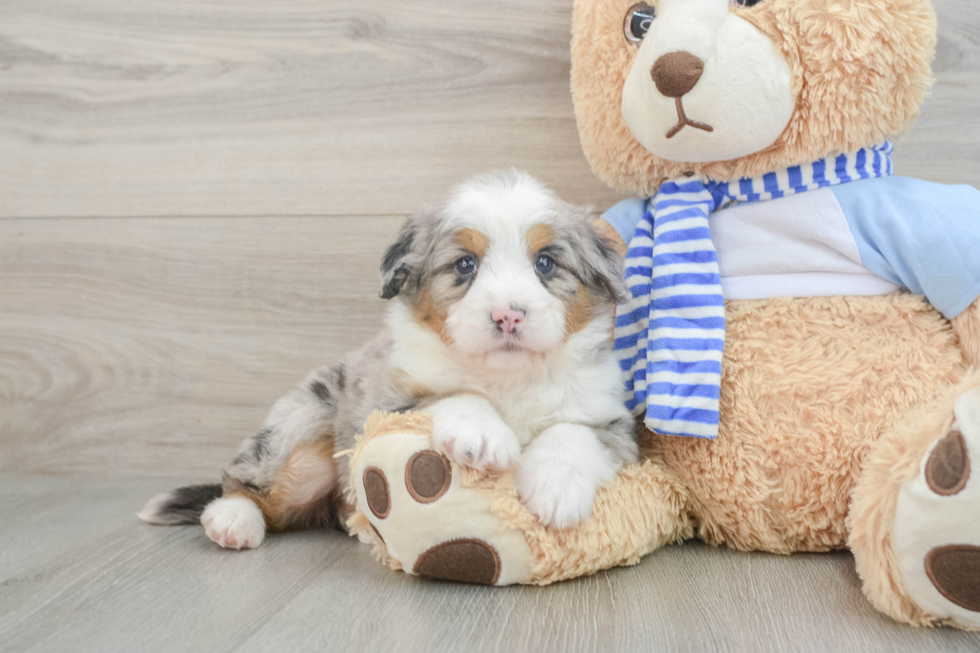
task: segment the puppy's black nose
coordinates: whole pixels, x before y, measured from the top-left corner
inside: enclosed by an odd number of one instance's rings
[[[702,75],[704,68],[704,63],[700,58],[689,52],[683,51],[677,51],[662,55],[656,60],[651,69],[651,76],[659,92],[667,97],[676,98],[681,97],[690,91],[696,84]]]

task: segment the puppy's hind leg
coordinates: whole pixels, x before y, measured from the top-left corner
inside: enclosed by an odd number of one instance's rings
[[[220,494],[215,486],[205,486],[206,490],[181,489],[153,498],[139,515],[144,521],[161,524],[190,523],[199,519],[210,539],[225,548],[255,548],[263,542],[266,532],[323,526],[336,526],[340,520],[339,467],[334,459],[334,425],[338,410],[338,399],[342,393],[343,368],[321,368],[312,374],[292,392],[275,403],[259,433],[244,442],[232,463],[225,469]]]
[[[200,520],[208,537],[223,548],[246,549],[257,548],[264,540],[266,532],[266,522],[262,511],[256,502],[246,496],[230,496],[216,499],[205,508]]]

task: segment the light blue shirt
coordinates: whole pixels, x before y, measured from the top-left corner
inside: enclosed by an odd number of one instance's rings
[[[972,304],[980,294],[980,191],[965,185],[944,185],[910,178],[889,176],[848,182],[830,188],[845,218],[849,234],[860,256],[860,264],[881,278],[923,296],[947,318],[952,319]],[[632,198],[618,203],[602,216],[629,243],[638,223],[647,212],[647,200]],[[724,271],[724,251],[719,249],[718,255]],[[775,199],[765,201],[774,204],[785,200]]]

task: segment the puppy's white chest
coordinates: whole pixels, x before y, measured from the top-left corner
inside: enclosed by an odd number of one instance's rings
[[[538,384],[512,391],[493,393],[490,397],[491,402],[497,409],[501,417],[516,434],[522,446],[526,446],[535,436],[548,427],[562,420],[563,408],[565,401],[565,393],[555,383]]]

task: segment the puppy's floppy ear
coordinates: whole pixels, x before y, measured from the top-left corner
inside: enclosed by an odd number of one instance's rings
[[[419,226],[416,220],[410,218],[401,228],[397,241],[388,248],[383,257],[380,268],[382,289],[380,295],[384,299],[390,299],[398,295],[411,275],[413,266],[412,255],[417,243],[419,235]]]
[[[585,258],[589,273],[589,281],[592,286],[608,295],[611,300],[622,303],[627,301],[632,297],[625,282],[624,257],[617,251],[615,243],[602,235],[590,219],[587,223],[589,241]]]
[[[624,268],[625,258],[620,252],[621,239],[613,240],[614,229],[606,223],[593,219],[593,207],[566,204],[563,209],[569,214],[576,234],[573,246],[579,260],[581,279],[594,293],[620,303],[628,301],[631,296],[625,281]]]

